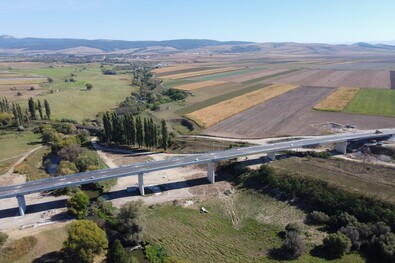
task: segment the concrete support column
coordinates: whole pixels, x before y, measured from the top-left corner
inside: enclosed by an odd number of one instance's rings
[[[270,160],[274,161],[276,158],[276,152],[271,152],[267,154],[267,156]]]
[[[347,147],[348,143],[346,140],[345,142],[341,142],[337,143],[336,144],[335,150],[340,153],[345,154],[347,153]]]
[[[24,216],[26,211],[26,202],[24,196],[25,195],[21,195],[17,196],[17,198],[19,209],[20,216]]]
[[[145,195],[144,188],[144,179],[143,175],[144,175],[143,173],[139,173],[138,176],[138,185],[140,193],[140,195],[144,196]]]
[[[207,175],[208,179],[211,183],[215,183],[215,176],[216,162],[209,162],[207,165]]]

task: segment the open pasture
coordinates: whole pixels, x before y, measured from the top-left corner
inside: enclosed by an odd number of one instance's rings
[[[274,85],[261,89],[227,100],[221,102],[216,104],[191,113],[184,116],[190,119],[194,120],[199,126],[207,128],[230,117],[277,96],[292,90],[296,88],[296,85]]]
[[[47,99],[51,106],[52,116],[53,119],[69,118],[77,121],[81,121],[85,118],[95,118],[96,114],[116,107],[116,104],[124,100],[136,88],[131,86],[131,76],[123,74],[117,75],[106,75],[102,74],[99,64],[60,64],[43,67],[39,63],[36,68],[33,64],[29,64],[30,68],[23,64],[19,68],[17,62],[10,71],[15,72],[21,75],[40,76],[46,80],[49,76],[55,80],[51,83],[40,83],[41,90],[40,100]],[[85,83],[90,83],[94,86],[92,90],[86,91]],[[24,90],[21,95],[28,97],[30,93],[35,91],[28,91]],[[74,82],[66,82],[69,78],[74,78]]]
[[[199,76],[212,74],[225,72],[230,71],[235,71],[241,69],[240,67],[223,67],[225,68],[206,69],[206,70],[190,72],[177,74],[174,74],[162,76],[159,78],[170,79],[178,79],[194,77]]]
[[[395,90],[393,89],[389,90],[369,89],[361,89],[359,93],[355,96],[345,109],[345,112],[353,113],[370,115],[387,116],[395,117]],[[394,125],[395,123],[395,118],[394,119]]]
[[[387,71],[359,70],[307,70],[307,69],[290,73],[266,80],[265,82],[272,84],[285,84],[289,83],[307,86],[332,87],[341,87],[339,86],[348,87],[373,88],[380,88],[387,89],[391,88],[390,73]]]
[[[209,80],[211,81],[206,81],[194,83],[182,85],[181,86],[177,86],[176,89],[187,91],[189,91],[202,88],[218,85],[226,83],[225,81],[221,81]]]
[[[359,88],[339,87],[338,89],[329,95],[324,99],[314,106],[314,110],[331,111],[340,112],[344,110],[350,102],[359,91],[360,90]]]
[[[14,85],[0,85],[0,97],[6,97],[9,102],[13,102],[22,100],[26,100],[30,97],[34,97],[38,95],[43,91],[39,85],[37,84],[18,84]]]
[[[326,123],[335,123],[343,125],[350,124],[356,125],[358,129],[366,129],[389,128],[394,126],[395,118],[379,116],[370,116],[355,114],[333,112],[315,111],[311,110],[318,102],[330,94],[334,88],[316,87],[300,87],[252,108],[231,117],[205,130],[204,134],[219,136],[241,138],[261,138],[277,136],[302,135],[319,135],[326,132]]]

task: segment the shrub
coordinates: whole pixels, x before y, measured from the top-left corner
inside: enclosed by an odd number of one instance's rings
[[[285,230],[288,232],[294,232],[298,234],[300,234],[302,230],[302,228],[300,224],[296,223],[290,223],[286,225]]]
[[[291,231],[286,233],[286,236],[284,242],[283,248],[288,255],[288,257],[293,259],[297,258],[302,255],[305,250],[306,246],[304,241],[297,232],[293,231]]]
[[[150,262],[159,263],[164,263],[167,257],[167,253],[164,248],[160,245],[155,244],[151,244],[146,246],[145,251],[147,257]]]
[[[8,235],[6,233],[0,232],[0,247],[5,243],[8,238]]]
[[[360,235],[356,227],[350,224],[345,227],[340,228],[340,232],[347,236],[350,240],[352,244],[352,248],[358,250],[360,250],[359,249],[361,245],[361,241],[359,240],[360,236]]]
[[[320,225],[325,224],[329,222],[330,218],[327,214],[324,213],[319,211],[312,211],[307,217],[307,221],[312,224],[316,224]]]
[[[349,252],[351,247],[351,242],[349,238],[345,235],[339,232],[332,234],[330,234],[324,238],[323,243],[324,247],[328,252],[331,255],[336,258],[340,258],[345,254]]]
[[[107,256],[107,263],[138,263],[138,260],[133,257],[129,256],[119,240],[117,240],[119,239],[115,240],[109,251],[108,255]]]

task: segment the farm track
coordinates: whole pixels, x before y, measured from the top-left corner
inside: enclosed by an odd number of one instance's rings
[[[329,112],[319,112],[311,110],[320,100],[330,94],[334,88],[312,87],[301,87],[284,94],[229,118],[207,129],[204,133],[208,135],[239,138],[262,138],[274,136],[305,135],[318,135],[323,133],[318,126],[329,122],[344,124],[351,123],[362,129],[388,128],[394,126],[395,118],[387,117],[371,116]]]

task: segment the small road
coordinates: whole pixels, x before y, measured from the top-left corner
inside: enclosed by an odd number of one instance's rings
[[[379,134],[370,131],[366,131],[352,134],[342,134],[322,136],[318,136],[313,138],[303,139],[249,147],[238,148],[189,156],[175,157],[169,159],[158,161],[139,163],[134,164],[111,169],[106,169],[50,178],[41,180],[28,182],[23,184],[4,187],[0,187],[0,199],[19,196],[37,192],[52,190],[66,187],[92,183],[104,180],[147,173],[157,171],[190,165],[205,164],[245,156],[269,153],[274,153],[280,151],[304,147],[314,145],[339,143],[354,140],[372,139],[389,138],[395,134],[395,129],[388,129]]]

